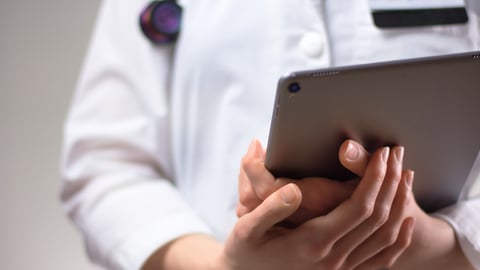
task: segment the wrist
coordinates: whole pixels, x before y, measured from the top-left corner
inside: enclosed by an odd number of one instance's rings
[[[412,239],[411,244],[404,254],[400,258],[397,265],[392,269],[471,269],[471,266],[462,251],[456,237],[454,229],[446,221],[429,215],[420,210],[416,215],[417,220]]]
[[[431,235],[431,246],[435,246],[435,239],[439,238],[438,252],[436,258],[434,258],[438,263],[438,267],[434,269],[457,269],[472,270],[474,269],[470,262],[465,255],[461,247],[455,231],[453,227],[446,221],[440,218],[430,216],[431,220],[430,229],[433,233],[429,235]],[[434,233],[438,230],[438,236]]]

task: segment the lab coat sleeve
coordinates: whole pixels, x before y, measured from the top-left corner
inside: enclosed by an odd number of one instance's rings
[[[139,269],[150,255],[158,248],[175,238],[190,233],[210,233],[209,228],[200,220],[175,188],[172,179],[173,171],[170,160],[169,135],[168,81],[173,51],[171,47],[159,47],[152,45],[142,35],[138,25],[138,14],[148,1],[107,0],[102,3],[91,43],[64,130],[61,197],[64,208],[83,235],[89,257],[95,262],[109,269]]]
[[[454,228],[460,245],[464,253],[474,267],[476,269],[480,269],[480,206],[480,198],[461,201],[454,205],[439,211],[434,215],[445,220]]]

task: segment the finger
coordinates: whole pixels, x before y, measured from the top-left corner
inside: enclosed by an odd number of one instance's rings
[[[251,212],[254,208],[248,208],[240,204],[238,204],[236,210],[236,214],[238,218],[239,218],[246,214]]]
[[[390,147],[383,147],[374,153],[371,160],[367,166],[365,173],[360,182],[357,188],[352,196],[352,201],[356,203],[359,202],[369,202],[371,207],[373,206],[386,175],[387,163],[389,159],[390,153]]]
[[[288,184],[273,193],[255,209],[238,220],[234,232],[239,237],[248,240],[260,240],[266,233],[269,230],[276,224],[285,219],[296,211],[300,204],[302,195],[298,187],[294,184]]]
[[[347,260],[347,264],[351,266],[356,266],[370,258],[385,248],[391,246],[396,241],[401,230],[402,223],[404,223],[405,216],[407,212],[411,197],[411,186],[413,179],[413,172],[408,170],[402,174],[402,181],[393,203],[390,217],[387,223],[386,223],[369,238],[350,254]]]
[[[337,261],[341,261],[341,259],[346,259],[357,247],[363,243],[383,225],[388,221],[392,205],[392,203],[397,192],[402,172],[403,154],[403,147],[396,147],[392,149],[387,162],[387,168],[381,189],[374,203],[374,210],[367,220],[354,229],[352,232],[346,235],[335,244],[332,250],[332,257]],[[397,233],[399,226],[392,229],[394,238],[392,240],[388,245],[391,245],[396,238]],[[374,244],[374,248],[382,248],[385,246],[378,246],[385,241],[381,239],[381,241]],[[398,218],[403,219],[403,217]]]
[[[406,219],[402,224],[398,237],[394,244],[383,250],[354,269],[374,269],[391,268],[395,263],[401,255],[409,246],[411,242],[414,227],[415,223],[415,219],[411,217]]]
[[[355,189],[356,185],[324,178],[304,178],[300,181],[296,181],[297,186],[299,187],[302,193],[302,207],[317,213],[317,216],[327,214],[340,204],[350,197]]]
[[[254,140],[251,144],[249,148],[248,154],[242,159],[242,167],[248,179],[253,190],[259,199],[265,200],[274,190],[275,180],[274,176],[265,168],[264,162],[264,158],[265,152],[262,147],[258,140]]]
[[[370,156],[369,152],[360,144],[352,140],[347,140],[343,142],[339,150],[339,159],[342,165],[349,170],[360,177],[364,175],[366,167],[367,167]]]
[[[368,165],[364,176],[360,182],[357,188],[349,199],[327,215],[328,219],[324,221],[330,221],[328,225],[334,228],[335,233],[330,235],[331,236],[331,240],[335,242],[368,218],[373,212],[376,199],[380,190],[386,174],[387,162],[389,158],[390,149],[387,146],[374,153]]]
[[[250,181],[243,168],[241,168],[240,171],[238,187],[239,193],[239,203],[237,207],[237,212],[238,218],[244,214],[249,212],[261,204],[262,200],[257,196],[252,186]]]
[[[341,204],[326,216],[315,218],[302,224],[291,236],[308,239],[311,244],[306,246],[304,253],[310,256],[314,256],[316,260],[321,260],[330,253],[331,249],[336,242],[350,232],[365,220],[372,214],[377,196],[386,173],[386,164],[389,154],[389,147],[384,147],[373,154],[366,171],[365,175],[352,195],[349,199]]]
[[[371,238],[372,235],[376,234],[378,229],[388,220],[393,201],[399,184],[402,172],[403,154],[403,147],[396,147],[392,149],[387,162],[387,167],[381,189],[375,201],[374,211],[364,222],[340,239],[333,246],[329,256],[328,260],[333,261],[329,264],[344,264],[346,259],[352,252]],[[391,229],[392,233],[387,240],[390,241],[387,245],[391,245],[396,238],[400,225]],[[380,239],[380,242],[373,245],[373,251],[366,249],[368,251],[377,253],[379,249],[386,247],[384,245],[380,246],[376,245],[383,243],[385,239]]]

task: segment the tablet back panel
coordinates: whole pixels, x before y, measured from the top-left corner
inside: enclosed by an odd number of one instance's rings
[[[277,177],[297,178],[316,176],[345,180],[353,177],[338,162],[338,148],[346,138],[356,139],[372,151],[383,145],[405,145],[405,167],[415,171],[414,192],[419,204],[428,211],[439,209],[456,201],[480,148],[480,52],[451,55],[312,71],[297,72],[281,78],[279,82],[267,149],[266,166]]]

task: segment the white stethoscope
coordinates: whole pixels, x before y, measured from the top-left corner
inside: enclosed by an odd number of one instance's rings
[[[175,42],[178,36],[180,30],[182,13],[182,8],[177,4],[175,0],[164,0],[162,1],[154,1],[147,5],[146,9],[143,9],[140,15],[140,26],[145,36],[155,44],[161,45],[164,44],[169,44]]]

